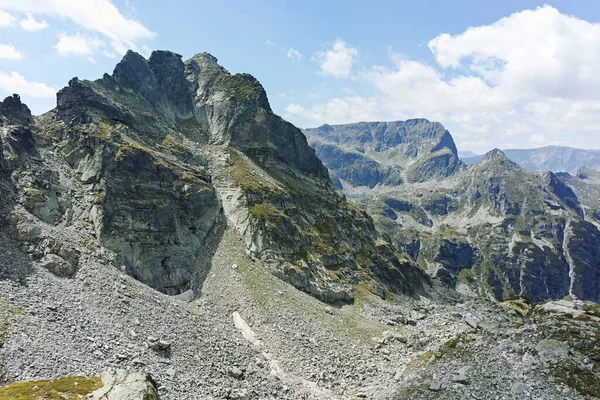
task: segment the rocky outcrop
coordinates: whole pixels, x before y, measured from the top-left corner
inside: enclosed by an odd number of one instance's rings
[[[592,221],[600,221],[600,172],[598,171],[586,168],[580,168],[574,176],[567,173],[557,173],[555,176],[574,192],[585,218]],[[570,193],[568,197],[573,197]]]
[[[140,373],[128,372],[124,370],[116,370],[105,373],[101,377],[104,386],[91,393],[90,399],[99,400],[159,400],[160,398],[157,391],[156,384],[150,375]]]
[[[420,271],[398,256],[365,213],[349,204],[332,186],[326,167],[320,162],[301,131],[272,112],[264,88],[249,74],[229,74],[212,55],[201,53],[184,62],[178,54],[157,50],[147,59],[130,50],[112,72],[93,82],[74,78],[57,95],[57,108],[34,120],[26,118],[18,97],[5,100],[2,110],[10,111],[3,121],[9,135],[3,138],[2,165],[9,175],[6,189],[14,194],[16,201],[3,209],[7,233],[31,248],[35,261],[61,276],[75,276],[80,257],[99,257],[151,287],[168,294],[200,293],[203,281],[210,268],[213,249],[226,223],[232,224],[243,239],[251,255],[269,262],[277,276],[326,302],[353,302],[355,284],[362,283],[383,297],[387,292],[416,293],[425,281]],[[65,249],[78,249],[75,257]]]
[[[597,226],[587,221],[578,220],[571,223],[565,231],[564,246],[565,254],[570,266],[569,275],[571,279],[569,292],[574,298],[590,300],[600,304],[600,231]]]
[[[30,109],[26,105],[22,103],[18,94],[14,94],[8,97],[1,102],[0,103],[0,116],[5,124],[18,125],[29,125],[34,121]]]

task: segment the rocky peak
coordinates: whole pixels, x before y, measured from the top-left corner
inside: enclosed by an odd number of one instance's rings
[[[271,110],[266,93],[258,80],[251,75],[246,73],[236,74],[231,74],[224,68],[218,64],[217,58],[208,53],[198,53],[185,62],[187,79],[195,86],[196,96],[196,103],[208,101],[211,94],[216,94],[231,101],[246,103],[248,105],[256,105],[270,111]]]
[[[0,121],[4,120],[7,124],[29,124],[33,122],[33,118],[30,110],[25,104],[21,102],[20,96],[16,93],[11,96],[7,97],[2,101],[0,103]]]
[[[492,150],[485,154],[482,160],[483,161],[501,160],[503,161],[508,159],[503,151],[499,149],[496,148]]]
[[[180,113],[179,117],[190,116],[193,108],[190,94],[190,84],[186,78],[185,71],[185,67],[181,55],[168,51],[154,51],[148,60],[148,64],[157,78],[166,102],[175,106]]]
[[[143,283],[165,293],[176,295],[192,290],[199,291],[211,262],[211,249],[226,221],[238,232],[250,254],[275,264],[278,277],[326,302],[353,301],[353,285],[363,280],[380,296],[386,290],[407,293],[419,291],[425,281],[420,272],[395,254],[374,228],[372,220],[351,206],[332,186],[327,170],[308,143],[302,131],[273,113],[262,85],[250,74],[230,74],[209,54],[199,54],[184,62],[178,54],[166,51],[154,51],[148,59],[130,50],[117,65],[113,73],[95,81],[73,79],[57,94],[57,108],[40,119],[38,129],[30,131],[44,139],[30,141],[36,148],[56,139],[65,145],[59,148],[51,147],[39,152],[35,176],[42,177],[32,183],[20,177],[14,190],[25,200],[23,213],[60,229],[74,229],[68,236],[106,249],[114,265]],[[78,257],[55,253],[44,258],[45,266],[63,276],[73,276],[77,270]],[[22,163],[6,163],[6,153],[0,163],[14,176],[32,176]],[[56,168],[62,176],[73,177],[64,187]],[[32,236],[32,243],[44,242],[45,237]],[[63,246],[80,248],[68,239]],[[81,204],[72,202],[72,195],[83,199]],[[77,221],[67,221],[77,214]]]
[[[156,88],[158,84],[158,80],[144,57],[130,49],[116,66],[111,77],[124,89],[129,89],[146,97],[150,94],[151,90]]]
[[[491,172],[500,176],[516,170],[523,170],[523,173],[529,173],[527,171],[511,160],[506,156],[504,152],[498,149],[493,149],[484,155],[484,156],[479,162],[474,165],[475,169],[482,172],[485,171]]]

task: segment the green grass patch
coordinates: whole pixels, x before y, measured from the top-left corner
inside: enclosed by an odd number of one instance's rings
[[[163,140],[161,146],[166,150],[171,153],[175,155],[180,155],[185,153],[186,149],[184,145],[180,142],[176,140],[173,136],[169,135],[167,135]]]
[[[231,97],[238,101],[250,100],[259,98],[261,88],[257,81],[248,74],[240,74],[232,75],[224,74],[219,77],[215,83],[215,87],[224,90],[227,97]]]
[[[595,374],[591,371],[587,369],[581,370],[574,360],[566,360],[550,370],[553,376],[554,375],[556,379],[583,395],[595,397],[600,393],[600,377]]]
[[[75,399],[84,399],[86,395],[103,386],[101,379],[97,376],[89,377],[84,377],[77,376],[73,377],[67,377],[54,380],[45,380],[16,382],[0,388],[0,400],[32,400],[47,399],[52,400]]]
[[[262,193],[267,192],[278,192],[277,187],[273,185],[269,185],[266,181],[257,176],[255,170],[249,161],[240,155],[235,153],[231,153],[230,157],[232,164],[229,169],[232,178],[243,190],[253,192],[258,192]]]
[[[284,218],[287,218],[287,216],[277,209],[271,205],[263,202],[251,205],[249,209],[250,214],[256,218],[262,219],[268,221],[276,222],[280,221]]]
[[[23,310],[19,307],[13,305],[5,300],[0,299],[0,344],[4,343],[8,339],[8,335],[12,320],[13,320],[14,316],[23,314]]]

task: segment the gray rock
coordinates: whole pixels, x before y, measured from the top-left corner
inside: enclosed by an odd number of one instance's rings
[[[230,398],[236,400],[241,400],[250,398],[250,396],[247,390],[243,389],[239,390],[236,390],[231,393]]]
[[[164,340],[159,339],[151,336],[152,337],[148,337],[147,342],[148,347],[152,349],[157,351],[160,350],[166,350],[170,348],[171,346],[171,342]]]
[[[195,298],[195,294],[193,290],[191,289],[188,290],[178,295],[175,295],[174,297],[182,301],[189,302],[193,301]]]
[[[462,367],[456,371],[454,375],[451,377],[452,381],[459,383],[466,384],[468,384],[470,379],[471,372],[473,371],[473,367],[468,365]]]
[[[568,343],[563,342],[553,339],[545,339],[540,341],[536,344],[535,348],[539,356],[542,360],[554,362],[569,356],[570,350]]]
[[[109,400],[159,400],[158,394],[151,377],[140,373],[133,373],[122,370],[116,370],[105,373],[101,376],[104,386],[91,394],[90,398],[100,400],[100,399]]]
[[[39,261],[39,265],[44,268],[51,272],[57,276],[62,277],[70,277],[74,275],[76,271],[76,267],[59,256],[54,254],[48,254]]]
[[[232,367],[228,370],[228,374],[233,377],[237,379],[241,379],[243,375],[243,371],[240,368],[236,367]]]
[[[429,390],[436,392],[441,390],[443,385],[444,384],[440,381],[436,380],[434,381],[432,381],[429,387]]]
[[[465,317],[465,321],[467,325],[469,325],[471,328],[476,329],[478,328],[479,324],[480,321],[476,318],[473,316],[469,315]]]

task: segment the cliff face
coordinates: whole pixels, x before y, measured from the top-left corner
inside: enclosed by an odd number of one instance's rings
[[[326,302],[352,302],[354,285],[361,282],[383,297],[387,291],[410,293],[420,290],[424,277],[406,260],[399,258],[375,229],[371,219],[337,193],[329,181],[328,171],[308,145],[302,132],[273,113],[261,84],[248,74],[230,75],[210,54],[199,54],[184,62],[179,55],[164,51],[153,52],[148,60],[130,50],[111,74],[93,82],[73,79],[57,95],[57,108],[35,119],[17,97],[7,98],[0,106],[3,128],[0,156],[3,197],[2,212],[3,230],[21,242],[36,261],[61,276],[75,276],[81,258],[98,257],[163,293],[177,294],[192,290],[198,293],[211,264],[212,253],[226,223],[233,225],[243,239],[249,254],[270,262],[274,274]]]
[[[510,160],[499,150],[490,151],[476,164],[465,169],[458,161],[450,134],[438,125],[420,119],[403,123],[365,123],[331,127],[327,126],[307,131],[312,144],[330,169],[332,176],[339,177],[345,192],[373,217],[378,228],[393,238],[394,245],[409,256],[434,278],[466,292],[500,300],[521,294],[536,301],[569,296],[598,302],[600,264],[595,251],[598,247],[599,223],[594,217],[598,204],[593,198],[598,189],[593,172],[583,178],[560,174],[531,172]],[[390,125],[396,127],[392,135],[386,135]],[[395,171],[402,179],[389,179]]]

